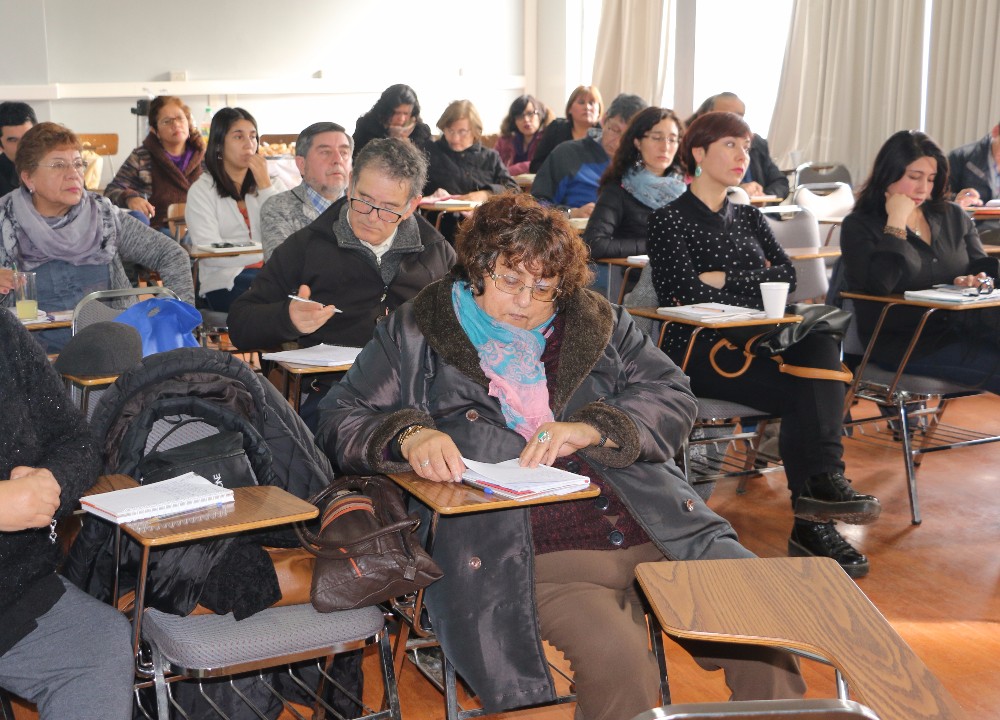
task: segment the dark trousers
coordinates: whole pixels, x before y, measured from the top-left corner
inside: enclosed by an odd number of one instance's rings
[[[686,369],[696,396],[738,402],[778,416],[782,419],[779,446],[793,504],[806,480],[815,474],[844,471],[842,440],[841,436],[846,385],[838,381],[801,378],[779,372],[778,363],[766,358],[755,358],[742,376],[730,379],[719,375],[710,364],[708,354],[714,342],[698,341]],[[840,367],[840,342],[829,335],[811,334],[782,355],[787,363],[809,367],[836,369]],[[717,354],[717,361],[725,371],[734,371],[740,367],[744,359],[742,351],[723,351]]]

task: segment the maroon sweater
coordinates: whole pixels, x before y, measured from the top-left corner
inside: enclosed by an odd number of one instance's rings
[[[582,500],[535,505],[530,508],[532,535],[536,555],[563,550],[609,550],[622,549],[650,542],[648,535],[627,509],[615,492],[590,467],[582,456],[573,454],[556,460],[555,467],[588,476],[601,491],[599,496]],[[557,315],[541,359],[545,367],[547,387],[551,398],[555,395],[559,364],[559,357],[565,322],[562,315]]]

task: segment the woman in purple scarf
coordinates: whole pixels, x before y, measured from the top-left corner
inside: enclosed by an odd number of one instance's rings
[[[150,130],[142,144],[132,152],[105,190],[105,194],[115,205],[149,217],[152,228],[161,229],[167,226],[168,205],[185,202],[190,185],[201,175],[205,143],[193,122],[190,109],[180,98],[173,96],[158,96],[150,102],[148,118]]]

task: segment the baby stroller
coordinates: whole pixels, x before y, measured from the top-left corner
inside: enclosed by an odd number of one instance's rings
[[[278,391],[239,359],[225,353],[203,348],[183,348],[149,356],[122,376],[103,394],[90,422],[101,447],[105,474],[120,473],[148,481],[150,460],[180,450],[228,444],[221,460],[227,469],[223,482],[228,486],[254,484],[278,486],[299,497],[308,498],[329,484],[334,474],[328,459],[314,444],[313,436]],[[146,595],[148,606],[179,615],[188,615],[199,605],[220,615],[232,612],[238,620],[265,609],[282,597],[273,563],[265,547],[298,547],[298,541],[291,527],[187,544],[158,551],[150,565],[150,580]],[[115,570],[113,529],[105,522],[86,522],[67,559],[63,573],[74,583],[97,598],[110,602]],[[229,680],[206,684],[206,691],[230,718],[260,717],[226,687]],[[237,679],[241,691],[271,718],[281,713],[281,703],[252,677]],[[361,697],[360,652],[336,657],[334,672],[349,691]],[[174,695],[190,717],[216,717],[197,691],[179,682]],[[123,591],[134,586],[139,554],[134,544],[123,544],[120,583]],[[267,681],[292,700],[307,701],[296,684],[280,673],[271,673]],[[345,697],[334,698],[333,707],[347,703],[343,716],[353,716],[355,709]]]

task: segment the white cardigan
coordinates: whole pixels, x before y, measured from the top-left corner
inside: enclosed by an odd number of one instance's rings
[[[220,242],[243,243],[251,241],[260,242],[261,237],[260,208],[267,199],[285,190],[281,182],[273,179],[271,187],[261,189],[245,198],[250,224],[249,231],[235,199],[219,197],[214,180],[208,172],[204,172],[188,190],[185,212],[185,218],[192,245],[209,245]],[[232,290],[235,279],[245,266],[263,261],[263,254],[249,254],[234,257],[202,259],[199,263],[198,270],[199,286],[196,291],[202,296],[211,291],[221,289]]]

